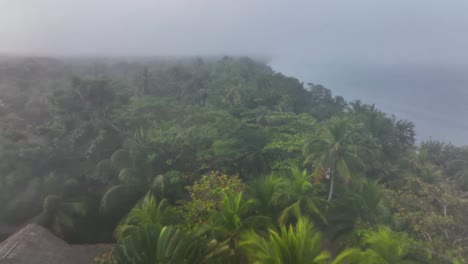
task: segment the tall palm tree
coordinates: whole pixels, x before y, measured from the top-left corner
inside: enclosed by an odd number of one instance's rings
[[[358,147],[356,143],[358,136],[349,119],[339,117],[333,119],[326,125],[319,129],[315,135],[309,140],[305,144],[303,151],[306,157],[304,164],[315,166],[318,174],[322,177],[330,177],[330,186],[327,200],[329,203],[332,199],[336,177],[348,182],[352,179],[351,165],[363,164],[357,152]]]
[[[326,263],[330,256],[328,252],[324,251],[320,234],[314,231],[311,222],[306,218],[300,217],[295,225],[281,226],[279,232],[271,228],[268,232],[268,237],[266,238],[253,231],[244,234],[240,245],[245,251],[249,259],[252,263],[275,264],[291,264],[289,263],[300,264],[307,263],[315,264]]]

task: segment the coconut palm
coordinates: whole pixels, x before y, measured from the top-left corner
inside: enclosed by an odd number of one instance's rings
[[[343,235],[349,234],[351,232],[356,228],[356,225],[370,225],[374,226],[380,224],[390,224],[392,219],[390,209],[384,195],[381,191],[377,183],[371,181],[363,180],[359,187],[354,186],[354,188],[346,188],[343,186],[338,186],[340,191],[327,213],[327,224],[326,231],[327,236],[333,240]]]
[[[249,197],[255,201],[255,207],[257,214],[267,216],[273,219],[277,219],[280,215],[282,208],[281,204],[285,200],[281,198],[286,198],[284,191],[286,187],[286,181],[284,178],[274,175],[268,175],[268,176],[257,179],[248,184],[248,193]]]
[[[292,263],[297,264],[309,263],[313,264],[326,263],[330,256],[328,252],[323,249],[320,233],[314,231],[311,222],[306,218],[300,217],[295,225],[281,226],[279,231],[270,229],[266,238],[253,231],[244,234],[240,245],[244,250],[248,258],[252,263],[273,264],[288,264]]]
[[[318,196],[319,186],[318,184],[313,184],[314,180],[314,175],[305,170],[301,169],[297,166],[291,166],[285,178],[285,185],[282,191],[286,201],[290,205],[283,209],[279,218],[279,223],[286,223],[289,217],[293,216],[298,219],[303,213],[311,215],[318,216],[322,221],[326,221],[323,214],[320,209],[320,205],[324,203],[324,200]]]
[[[311,139],[306,142],[303,151],[306,157],[304,164],[315,166],[318,174],[322,177],[330,177],[330,182],[329,193],[327,199],[329,203],[332,199],[335,182],[337,178],[341,179],[346,182],[350,182],[352,178],[352,174],[351,165],[362,165],[362,162],[358,155],[356,141],[358,135],[352,126],[350,120],[342,117],[338,117],[331,120],[327,125],[322,127]]]

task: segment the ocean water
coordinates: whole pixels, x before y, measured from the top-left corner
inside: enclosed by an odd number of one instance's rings
[[[335,95],[340,95],[349,101],[359,99],[365,103],[374,104],[380,109],[390,114],[394,114],[399,119],[407,119],[415,124],[418,141],[433,139],[450,142],[456,145],[468,145],[468,65],[452,65],[432,63],[421,64],[405,64],[351,63],[318,63],[311,61],[285,61],[275,60],[270,63],[274,70],[296,77],[305,83],[310,82],[323,85],[332,90]]]

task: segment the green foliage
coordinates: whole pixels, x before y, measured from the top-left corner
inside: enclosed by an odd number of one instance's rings
[[[221,172],[214,172],[214,171],[209,174],[204,176],[191,187],[187,188],[190,194],[191,200],[184,205],[185,215],[186,221],[190,223],[200,224],[208,221],[210,210],[220,210],[225,194],[234,193],[241,193],[245,190],[245,185],[237,176],[229,176]]]
[[[342,97],[338,96],[332,97],[332,91],[320,85],[316,85],[308,82],[308,87],[307,89],[309,92],[307,97],[309,97],[311,107],[309,111],[313,117],[317,118],[319,121],[326,120],[330,118],[343,112],[343,111],[346,106],[346,102]]]
[[[258,179],[248,183],[248,195],[254,202],[254,207],[258,215],[267,216],[274,220],[279,218],[284,202],[283,198],[287,198],[286,197],[285,189],[288,183],[283,178],[275,175],[271,175]]]
[[[303,214],[312,216],[316,218],[320,218],[322,221],[326,221],[321,209],[324,202],[324,200],[318,196],[320,185],[314,183],[314,175],[310,173],[306,170],[302,170],[298,167],[290,167],[285,179],[286,183],[285,187],[282,191],[288,206],[283,209],[280,215],[279,220],[280,223],[286,223],[291,217],[300,218]]]
[[[393,232],[389,227],[381,227],[374,231],[366,232],[362,234],[362,245],[366,250],[359,252],[354,256],[353,261],[359,261],[359,263],[377,264],[382,263],[394,264],[415,263],[413,261],[405,259],[409,249],[410,241],[406,234]]]
[[[324,250],[322,243],[320,234],[314,230],[312,225],[307,218],[299,218],[295,225],[281,226],[279,232],[273,229],[270,229],[266,238],[253,231],[244,234],[240,245],[245,251],[249,260],[253,263],[275,263],[280,264],[295,263],[299,264],[304,263],[326,263],[330,256],[330,254]]]
[[[449,161],[457,160],[461,151],[452,144],[434,140],[427,141],[421,142],[420,151],[426,153],[428,161],[437,165],[441,165]]]
[[[458,241],[464,237],[460,232],[466,228],[464,224],[459,224],[464,222],[466,218],[464,212],[467,205],[457,197],[454,188],[444,184],[433,185],[425,182],[414,176],[407,178],[403,186],[396,190],[386,190],[393,212],[394,210],[395,225],[398,230],[406,232],[414,238],[422,241],[425,243],[424,247],[433,255],[434,263],[446,262],[449,250],[455,250],[460,246],[454,241]]]
[[[130,154],[127,150],[121,149],[113,153],[111,157],[112,167],[115,171],[120,171],[125,168],[131,168],[132,166],[131,157],[130,159]]]
[[[104,213],[108,213],[118,211],[120,212],[129,209],[141,196],[141,191],[138,186],[121,184],[122,185],[116,185],[109,188],[103,195],[100,204],[101,209]]]
[[[110,264],[136,264],[175,263],[179,264],[188,263],[192,264],[203,263],[209,263],[228,250],[226,247],[219,244],[215,241],[209,242],[171,226],[164,227],[147,225],[138,228],[127,238],[118,243],[113,250],[110,262]]]
[[[115,226],[118,239],[113,262],[136,263],[143,261],[185,263],[189,254],[196,261],[206,262],[222,252],[224,263],[272,262],[291,263],[332,261],[322,248],[322,242],[334,257],[333,263],[396,263],[410,259],[425,263],[461,263],[468,258],[467,221],[468,149],[433,140],[426,141],[415,147],[414,123],[396,118],[359,101],[349,103],[321,85],[303,84],[296,79],[274,71],[266,64],[246,58],[225,57],[217,59],[138,60],[123,62],[112,59],[81,60],[9,59],[6,67],[0,67],[0,85],[3,89],[0,100],[0,176],[0,223],[20,225],[32,220],[43,224],[71,242],[110,242]],[[166,244],[179,245],[183,253],[175,256]],[[161,237],[163,229],[175,239],[168,242]],[[251,239],[239,250],[239,237]],[[312,219],[316,226],[312,231],[305,218]],[[370,231],[381,225],[391,226],[395,232],[383,228]],[[366,235],[353,237],[364,229]],[[196,235],[181,230],[197,231]],[[328,204],[324,198],[328,190]],[[163,226],[177,224],[177,228]]]
[[[328,199],[329,203],[332,199],[335,177],[347,183],[351,181],[353,175],[352,172],[362,165],[362,161],[358,154],[358,147],[362,148],[357,141],[364,135],[359,135],[349,119],[338,117],[329,121],[329,123],[321,128],[317,132],[304,146],[305,159],[304,164],[309,164],[315,167],[317,176],[321,178],[330,177],[330,185]]]
[[[216,232],[221,238],[234,240],[235,243],[242,232],[250,228],[255,228],[268,226],[271,222],[270,218],[263,216],[248,216],[247,214],[252,207],[254,206],[255,200],[251,199],[247,200],[243,200],[242,193],[227,193],[223,198],[219,210],[212,210],[210,213],[210,228]]]
[[[145,197],[137,203],[119,224],[116,229],[114,234],[117,239],[126,239],[137,229],[142,226],[160,226],[160,227],[176,223],[180,217],[174,209],[168,205],[167,200],[161,200],[158,204],[152,193],[147,193]]]
[[[296,115],[292,113],[274,113],[267,116],[266,119],[268,123],[269,131],[271,134],[272,139],[270,143],[265,146],[265,150],[282,153],[300,153],[301,149],[305,142],[306,135],[312,132],[315,127],[315,120],[310,115],[304,114]]]
[[[136,169],[128,168],[124,168],[119,172],[118,179],[121,183],[128,184],[133,184],[137,185],[141,180],[138,176],[138,173]]]
[[[106,182],[110,181],[114,175],[114,168],[112,165],[112,161],[109,159],[106,159],[102,160],[97,164],[95,172],[96,178]]]
[[[340,241],[338,239],[343,238],[350,234],[357,229],[372,227],[382,224],[391,224],[393,219],[391,211],[387,199],[377,183],[370,181],[365,181],[357,186],[351,186],[351,188],[339,188],[339,194],[334,201],[329,207],[326,217],[328,225],[326,230],[332,240]]]
[[[65,237],[67,233],[73,229],[76,224],[76,220],[80,217],[85,216],[88,210],[86,202],[80,201],[65,201],[63,197],[56,195],[49,195],[44,199],[43,206],[43,211],[33,220],[49,228],[57,235],[61,237]]]
[[[409,254],[410,247],[413,242],[405,233],[399,233],[393,232],[389,227],[380,227],[375,230],[365,230],[358,233],[360,241],[359,241],[361,248],[350,248],[343,251],[338,255],[332,263],[335,264],[359,263],[372,264],[403,264],[420,263],[409,258]]]
[[[176,171],[170,171],[165,174],[156,176],[153,180],[151,186],[151,190],[159,197],[163,197],[174,201],[183,196],[183,188],[182,186],[183,182],[180,173]]]

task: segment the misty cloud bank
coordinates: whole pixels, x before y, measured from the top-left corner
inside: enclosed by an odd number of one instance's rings
[[[213,0],[191,1],[141,1],[84,0],[80,1],[33,0],[29,1],[5,1],[0,12],[0,52],[9,53],[72,55],[175,55],[240,54],[244,55],[261,54],[277,57],[304,58],[323,61],[416,61],[439,60],[447,62],[463,62],[467,55],[463,51],[468,42],[465,32],[468,28],[468,20],[464,18],[468,7],[468,3],[453,0],[377,1],[368,0],[348,1],[275,1],[260,0],[220,1]]]

